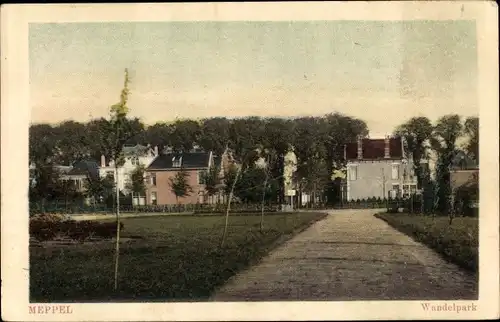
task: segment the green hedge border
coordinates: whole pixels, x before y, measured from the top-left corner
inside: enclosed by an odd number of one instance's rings
[[[373,216],[384,221],[397,230],[430,247],[446,259],[471,273],[477,274],[479,265],[478,260],[479,252],[479,248],[471,246],[465,247],[458,240],[453,241],[440,235],[437,236],[425,231],[421,231],[420,227],[416,227],[410,223],[406,224],[397,219],[398,214],[382,213],[378,213]]]

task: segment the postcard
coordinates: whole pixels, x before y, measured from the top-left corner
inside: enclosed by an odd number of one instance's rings
[[[2,151],[2,319],[9,321],[173,321],[448,319],[456,320],[499,318],[498,85],[498,15],[495,3],[484,1],[385,2],[311,2],[3,5],[1,9]]]

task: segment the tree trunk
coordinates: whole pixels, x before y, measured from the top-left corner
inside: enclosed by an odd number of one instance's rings
[[[230,207],[234,192],[235,187],[241,171],[242,171],[243,164],[241,164],[237,172],[233,183],[231,189],[228,200],[228,204],[227,206],[225,220],[225,224],[223,233],[221,241],[220,247],[223,247],[226,237],[228,228],[229,218]]]
[[[265,193],[266,191],[268,178],[267,171],[266,174],[263,189],[262,197],[261,212],[260,230],[262,232],[263,232],[264,214],[265,195]]]
[[[119,257],[120,235],[120,205],[119,184],[118,173],[118,169],[115,165],[115,170],[116,198],[116,222],[117,226],[116,235],[115,261],[114,284],[114,289],[117,290],[118,286],[118,279]]]

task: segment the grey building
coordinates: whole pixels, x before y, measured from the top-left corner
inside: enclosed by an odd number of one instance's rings
[[[417,192],[417,179],[414,173],[414,169],[412,160],[406,157],[403,142],[401,137],[387,137],[383,139],[376,139],[358,138],[357,142],[346,144],[344,153],[347,163],[346,190],[347,200],[353,200],[371,198],[400,197]]]

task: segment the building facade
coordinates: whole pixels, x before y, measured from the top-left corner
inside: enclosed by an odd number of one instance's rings
[[[198,152],[176,153],[171,153],[160,154],[146,169],[146,203],[149,205],[161,205],[186,204],[207,203],[207,195],[204,182],[204,174],[215,164],[212,152]],[[188,195],[180,198],[177,198],[171,187],[170,183],[181,170],[187,172],[187,182],[193,191]]]
[[[148,167],[158,154],[158,147],[154,147],[139,145],[133,146],[125,146],[123,149],[125,160],[124,164],[118,168],[118,186],[119,190],[125,193],[130,193],[127,189],[127,185],[134,170],[136,170],[138,166]],[[100,177],[104,177],[109,176],[114,178],[115,174],[114,160],[107,160],[103,154],[101,157],[101,164],[99,170]]]
[[[401,137],[387,137],[383,139],[376,139],[358,138],[357,142],[345,145],[344,155],[347,162],[346,191],[347,200],[350,201],[359,199],[376,198],[401,197],[417,192],[417,179],[414,173],[414,168],[412,160],[406,157],[403,142]]]

